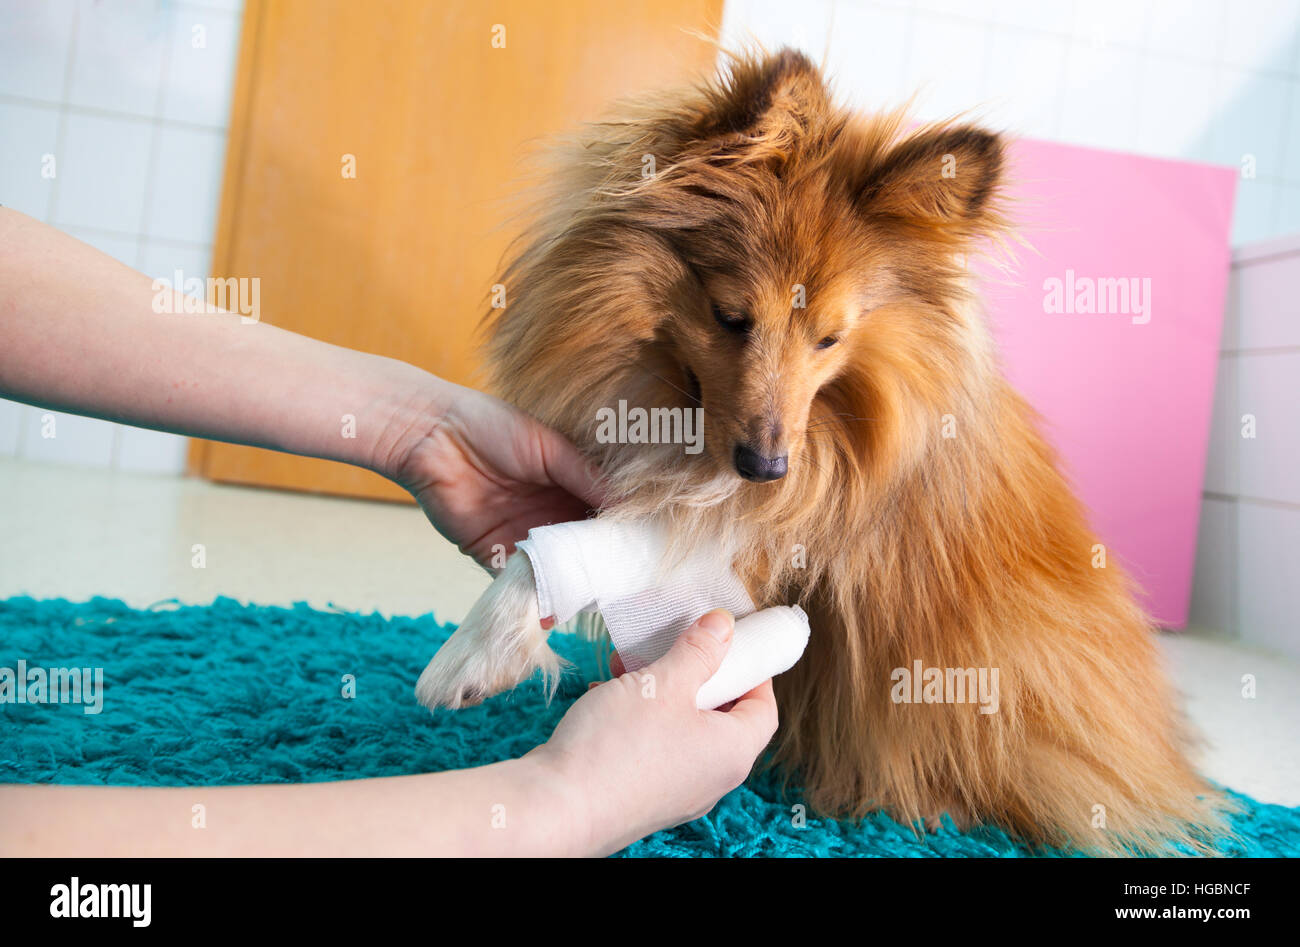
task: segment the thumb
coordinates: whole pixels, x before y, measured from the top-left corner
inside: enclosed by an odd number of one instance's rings
[[[660,677],[669,689],[686,693],[693,700],[701,686],[717,671],[733,640],[734,618],[726,609],[715,609],[702,616],[677,639],[668,652],[646,670]]]
[[[599,509],[607,498],[605,485],[598,467],[584,458],[577,448],[561,434],[543,425],[541,435],[542,459],[544,471],[550,480],[589,505],[593,509]]]

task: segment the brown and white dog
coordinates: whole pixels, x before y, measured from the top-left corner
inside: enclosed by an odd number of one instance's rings
[[[616,494],[615,515],[661,516],[684,544],[699,536],[738,550],[735,565],[761,606],[799,600],[811,615],[812,639],[801,662],[775,681],[782,723],[772,751],[819,813],[853,817],[881,807],[905,822],[950,813],[958,824],[992,823],[1029,842],[1105,853],[1158,852],[1174,841],[1204,852],[1227,804],[1188,765],[1179,714],[1159,666],[1154,632],[1117,567],[1093,568],[1093,536],[1027,406],[1001,375],[966,258],[1007,234],[1000,196],[1005,145],[997,135],[965,124],[909,127],[903,114],[865,117],[834,105],[818,67],[789,51],[736,57],[722,77],[695,89],[634,103],[618,121],[595,125],[562,158],[551,196],[504,276],[511,302],[494,320],[489,350],[494,386],[504,397],[568,436],[602,465]],[[518,553],[422,676],[418,695],[428,706],[460,707],[559,665],[538,625],[531,567]],[[595,438],[597,411],[624,401],[630,406],[703,408],[705,450],[691,455],[678,444],[608,444]],[[997,712],[966,702],[899,700],[899,669],[997,669]]]

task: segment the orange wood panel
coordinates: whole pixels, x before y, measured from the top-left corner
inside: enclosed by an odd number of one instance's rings
[[[400,0],[363,4],[345,0],[250,0],[246,5],[213,272],[214,276],[259,277],[263,320],[341,345],[401,358],[459,383],[478,381],[477,330],[512,230],[507,221],[527,183],[527,159],[541,139],[600,116],[613,98],[681,80],[711,68],[715,50],[691,32],[717,35],[723,0],[656,0],[652,3],[599,0]],[[195,442],[190,468],[212,479],[359,496],[405,498],[405,494],[375,475],[344,465],[214,442]],[[355,178],[343,177],[343,155],[355,155]],[[504,26],[505,48],[492,46],[497,25]]]

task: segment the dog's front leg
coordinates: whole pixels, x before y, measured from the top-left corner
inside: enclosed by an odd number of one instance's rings
[[[560,660],[547,643],[548,633],[540,627],[535,581],[529,557],[517,551],[508,561],[503,571],[474,605],[463,622],[432,659],[420,677],[416,687],[417,699],[427,707],[457,708],[474,705],[529,678],[537,668],[541,668],[552,693],[559,677]]]

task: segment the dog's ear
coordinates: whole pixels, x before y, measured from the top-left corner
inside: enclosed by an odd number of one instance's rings
[[[691,137],[695,139],[735,139],[738,135],[747,139],[788,140],[798,132],[808,130],[828,108],[829,96],[820,70],[806,55],[790,48],[783,48],[779,52],[759,58],[742,58],[735,61],[728,76],[717,85],[707,89],[701,113]]]
[[[971,126],[958,126],[923,131],[899,143],[857,184],[856,201],[861,211],[869,216],[885,216],[935,225],[954,225],[961,228],[976,228],[990,212],[990,206],[1002,180],[1005,146],[999,135]]]

